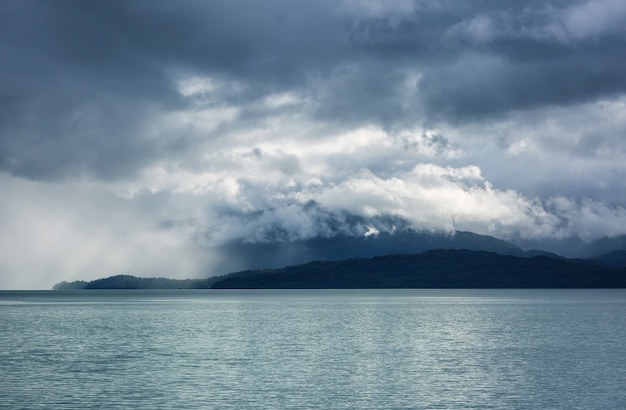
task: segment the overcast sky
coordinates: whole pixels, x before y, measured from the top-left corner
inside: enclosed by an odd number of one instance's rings
[[[332,234],[348,214],[372,219],[372,224],[346,226],[345,231],[359,235],[390,227],[376,224],[386,216],[402,217],[418,230],[466,230],[510,240],[579,237],[586,241],[626,233],[626,3],[622,0],[540,1],[333,0],[197,1],[70,1],[0,0],[0,288],[48,288],[60,280],[92,279],[124,272],[140,276],[207,277],[218,255],[210,248],[232,240],[292,240]]]

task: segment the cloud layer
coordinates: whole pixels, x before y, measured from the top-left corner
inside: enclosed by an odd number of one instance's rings
[[[26,287],[62,279],[91,278],[122,272],[175,277],[206,276],[217,257],[210,248],[231,240],[290,240],[337,233],[342,220],[353,235],[389,228],[386,217],[398,217],[419,229],[472,231],[512,239],[595,238],[626,233],[626,61],[622,57],[626,44],[626,7],[618,0],[496,2],[400,1],[232,1],[226,2],[28,1],[7,0],[0,3],[0,216],[2,249],[9,250],[0,260],[1,287]],[[372,220],[372,224],[350,225],[344,220],[350,215]]]

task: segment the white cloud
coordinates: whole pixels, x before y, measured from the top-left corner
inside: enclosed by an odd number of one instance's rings
[[[585,240],[592,240],[602,236],[615,236],[625,234],[624,228],[626,221],[626,209],[621,207],[611,207],[601,202],[585,199],[578,201],[564,197],[557,197],[548,199],[546,204],[553,214],[559,219],[560,223],[555,234],[556,237],[566,238],[572,236],[577,236]]]
[[[567,34],[576,39],[598,36],[608,32],[612,32],[618,30],[623,31],[626,23],[626,3],[621,0],[592,0],[582,4],[573,6],[564,11],[561,22]]]
[[[339,3],[339,10],[351,16],[357,16],[360,18],[384,18],[405,16],[414,12],[415,10],[415,3],[409,0],[341,0]]]
[[[373,236],[377,236],[380,232],[381,231],[372,226],[368,226],[367,229],[367,230],[364,234],[365,237]]]
[[[297,105],[302,103],[303,99],[295,93],[291,92],[283,92],[285,93],[272,94],[266,97],[264,101],[265,105],[271,108],[281,108],[281,107]]]
[[[191,76],[182,76],[176,82],[176,87],[178,92],[183,96],[188,98],[191,97],[205,97],[209,95],[217,89],[216,81],[209,77]]]
[[[545,24],[534,24],[529,27],[523,27],[521,31],[522,35],[540,39],[544,38],[556,39],[565,43],[589,39],[596,39],[605,35],[612,35],[624,30],[626,19],[626,3],[620,0],[591,0],[580,2],[574,2],[569,6],[557,8],[551,5],[527,11],[528,15],[534,15],[537,21],[545,21]]]
[[[234,120],[240,111],[235,107],[221,107],[217,108],[201,108],[189,110],[181,110],[163,114],[162,118],[158,119],[153,129],[159,128],[161,135],[181,133],[194,136],[211,133],[216,130],[219,126]]]
[[[551,196],[584,196],[602,198],[609,205],[626,206],[625,197],[620,193],[625,189],[624,178],[626,171],[626,141],[623,137],[626,133],[626,97],[619,97],[588,102],[567,106],[552,106],[513,112],[492,121],[452,126],[448,124],[439,124],[437,129],[464,153],[458,163],[479,164],[484,176],[496,186],[515,189],[530,197],[539,196],[545,199]]]
[[[445,38],[448,40],[469,40],[474,43],[481,44],[486,44],[498,37],[500,33],[500,29],[497,26],[492,17],[485,15],[478,15],[468,19],[464,20],[448,29]]]
[[[506,156],[517,156],[527,152],[536,151],[536,146],[527,138],[526,138],[513,142],[506,151]]]
[[[384,215],[396,215],[410,220],[416,228],[451,231],[455,229],[466,230],[497,235],[508,235],[514,232],[524,235],[545,235],[543,226],[550,216],[535,209],[537,205],[533,202],[512,191],[499,191],[483,180],[476,166],[458,168],[442,167],[432,164],[420,164],[409,172],[398,174],[388,178],[382,178],[367,170],[363,170],[342,182],[325,186],[311,191],[304,190],[293,194],[301,202],[313,200],[333,212],[345,211],[366,217],[372,217]]]

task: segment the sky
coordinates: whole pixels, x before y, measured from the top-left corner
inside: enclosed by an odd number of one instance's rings
[[[465,230],[513,241],[551,241],[575,237],[587,241],[626,233],[626,2],[619,0],[539,1],[351,0],[180,1],[146,0],[72,1],[0,0],[0,289],[49,288],[59,280],[88,280],[120,273],[177,278],[207,277],[221,256],[215,248],[230,241],[288,241],[343,234],[368,235],[395,228],[380,221],[399,220],[418,230],[451,232]]]

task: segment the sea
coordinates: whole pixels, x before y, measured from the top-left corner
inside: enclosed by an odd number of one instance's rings
[[[0,409],[626,409],[626,290],[212,290],[0,291]]]

